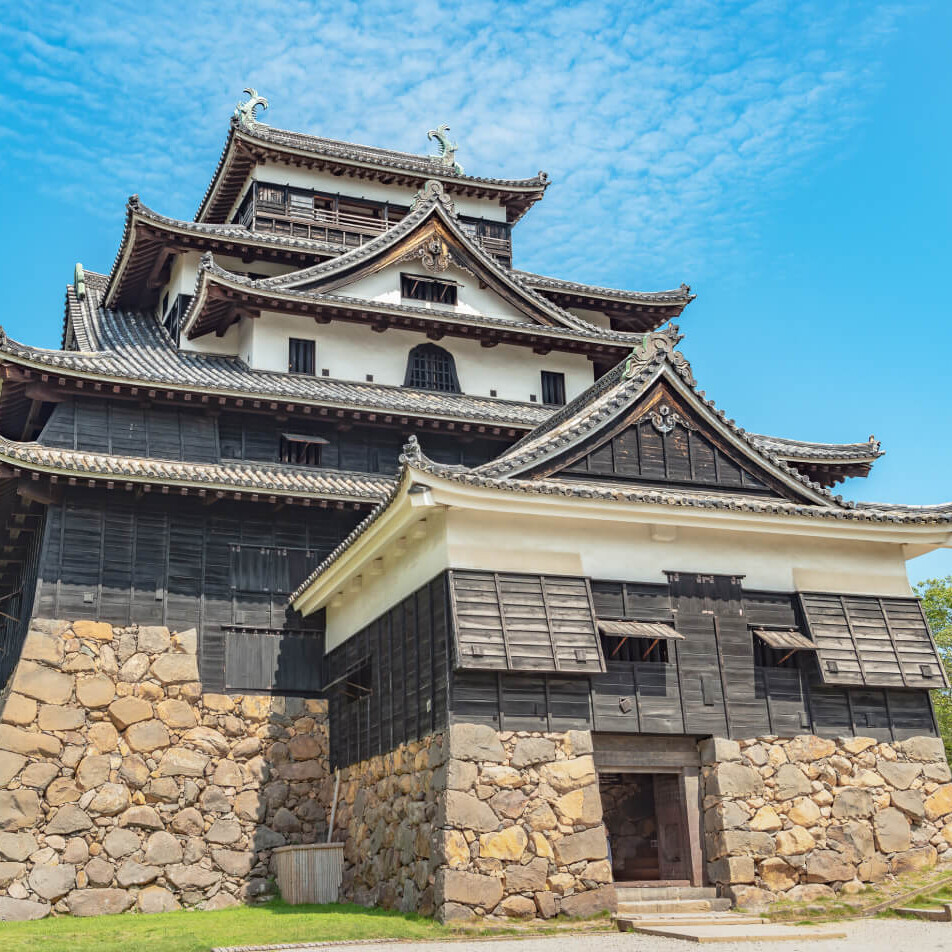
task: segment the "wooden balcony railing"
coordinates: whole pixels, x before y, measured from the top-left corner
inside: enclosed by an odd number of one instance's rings
[[[252,231],[277,234],[320,241],[352,247],[358,247],[390,229],[402,218],[402,212],[397,218],[391,208],[389,218],[379,218],[341,210],[317,208],[302,202],[275,203],[257,199],[244,205],[237,222]],[[507,266],[511,265],[511,240],[479,234],[475,227],[468,230],[487,252]]]

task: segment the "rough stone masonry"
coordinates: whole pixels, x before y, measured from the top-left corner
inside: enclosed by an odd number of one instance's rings
[[[767,737],[738,742],[715,738],[702,743],[705,840],[709,879],[741,906],[762,907],[778,899],[805,901],[857,891],[890,875],[932,868],[940,858],[952,858],[952,779],[941,739],[923,736],[890,743],[867,737],[828,739],[810,734],[787,739]]]
[[[327,762],[326,706],[323,701],[203,693],[199,683],[194,630],[172,635],[165,627],[114,628],[106,623],[33,620],[16,672],[0,702],[0,920],[40,918],[49,914],[97,915],[135,909],[145,913],[192,907],[218,909],[270,893],[270,851],[286,843],[313,842],[325,828],[325,806],[318,800]]]

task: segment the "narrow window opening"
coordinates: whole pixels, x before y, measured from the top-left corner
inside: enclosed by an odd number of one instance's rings
[[[316,363],[316,343],[312,340],[289,338],[289,348],[288,371],[297,374],[314,375]]]
[[[547,405],[560,406],[565,404],[565,373],[559,372],[541,371],[541,380],[542,402]]]
[[[321,465],[321,447],[329,442],[319,437],[287,433],[281,434],[279,456],[281,462],[296,465],[316,467]]]

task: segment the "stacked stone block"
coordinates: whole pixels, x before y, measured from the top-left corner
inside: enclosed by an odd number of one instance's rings
[[[709,879],[744,907],[760,907],[778,899],[807,901],[854,893],[891,875],[933,867],[952,847],[952,779],[940,738],[916,737],[890,744],[865,737],[829,739],[803,734],[791,739],[767,737],[738,742],[715,738],[702,743],[705,840]]]
[[[270,851],[286,843],[313,842],[325,828],[325,809],[318,794],[326,775],[327,733],[325,701],[203,693],[198,677],[195,630],[173,634],[163,627],[114,628],[106,623],[33,620],[18,666],[0,703],[0,919],[38,918],[51,912],[90,915],[125,911],[157,912],[186,907],[221,908],[271,893]]]

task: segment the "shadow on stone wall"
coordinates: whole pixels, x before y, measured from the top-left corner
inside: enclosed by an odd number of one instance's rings
[[[163,626],[114,628],[105,622],[33,620],[15,672],[0,701],[0,920],[40,918],[50,914],[97,915],[135,909],[147,913],[190,907],[216,909],[272,896],[271,855],[278,845],[316,842],[327,830],[321,794],[328,789],[326,703],[320,700],[205,694],[198,679],[195,630],[172,634]]]

